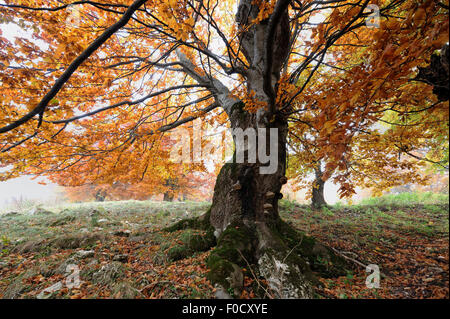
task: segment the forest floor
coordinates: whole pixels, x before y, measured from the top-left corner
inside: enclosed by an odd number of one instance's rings
[[[177,254],[190,237],[201,231],[187,230],[169,233],[161,229],[181,219],[202,215],[209,207],[209,203],[181,202],[122,201],[118,202],[97,202],[76,204],[54,207],[38,207],[26,212],[11,212],[0,215],[0,298],[214,298],[214,289],[206,277],[208,270],[205,263],[210,251],[201,252],[184,259],[176,260]],[[353,267],[345,277],[321,279],[323,286],[316,288],[316,298],[449,298],[449,206],[444,204],[334,206],[318,210],[283,200],[280,205],[281,217],[300,230],[330,246],[350,260]],[[367,272],[365,266],[370,264],[377,265],[381,272],[380,285],[378,289],[366,287]],[[245,276],[245,287],[240,298],[253,298],[254,277]]]

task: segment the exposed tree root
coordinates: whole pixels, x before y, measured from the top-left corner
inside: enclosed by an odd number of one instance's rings
[[[199,217],[188,219],[184,219],[171,226],[164,229],[166,231],[171,232],[188,229],[196,229],[205,231],[204,235],[199,234],[190,236],[187,240],[180,245],[171,248],[168,252],[168,258],[173,261],[183,259],[192,256],[196,252],[200,252],[208,250],[216,245],[216,239],[214,235],[214,229],[209,223],[210,209],[207,213]]]
[[[280,219],[270,224],[246,223],[236,221],[230,224],[215,241],[214,229],[209,222],[210,210],[204,215],[198,218],[183,220],[167,228],[166,231],[174,231],[191,228],[205,230],[206,236],[192,236],[192,243],[187,244],[188,248],[175,259],[187,257],[197,251],[204,251],[215,245],[206,263],[210,269],[208,278],[216,287],[229,294],[236,297],[240,296],[244,286],[244,268],[248,274],[256,280],[256,290],[260,293],[259,297],[290,298],[314,298],[313,286],[321,284],[316,276],[329,278],[346,274],[346,269],[350,268],[348,262],[329,248],[296,230]],[[267,287],[261,285],[260,279],[264,279]],[[203,242],[199,245],[192,244],[196,242]]]

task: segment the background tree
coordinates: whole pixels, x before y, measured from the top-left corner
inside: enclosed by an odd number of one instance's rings
[[[417,129],[409,129],[406,135],[404,131],[405,124],[413,122],[420,123],[415,120],[398,120],[397,116],[391,116],[392,125],[385,123],[373,129],[367,130],[355,135],[347,153],[347,157],[341,159],[341,166],[349,171],[345,179],[334,173],[335,178],[331,175],[333,182],[341,186],[339,190],[341,198],[350,197],[354,194],[353,190],[357,187],[372,189],[372,194],[381,194],[394,187],[412,183],[423,185],[429,182],[428,177],[424,170],[426,164],[432,162],[433,169],[445,169],[446,145],[438,140],[431,138],[429,131],[420,124]],[[317,208],[327,204],[324,199],[324,184],[321,160],[314,157],[318,152],[317,145],[313,139],[306,136],[299,138],[294,132],[290,132],[292,136],[290,144],[292,152],[289,163],[289,175],[293,179],[297,189],[308,188],[310,193],[306,197],[311,198],[312,205]],[[401,145],[408,145],[407,153],[401,151]],[[350,182],[351,188],[346,184]],[[340,170],[338,165],[336,172]]]
[[[258,270],[278,297],[312,297],[311,283],[315,281],[310,269],[321,270],[317,253],[330,260],[335,270],[340,263],[327,248],[298,234],[281,221],[277,213],[281,187],[286,183],[287,132],[299,123],[299,116],[318,132],[316,157],[324,161],[324,181],[332,175],[341,185],[341,195],[352,194],[350,162],[357,132],[370,131],[391,108],[404,113],[421,111],[425,100],[432,102],[421,113],[430,135],[445,134],[437,123],[448,122],[448,103],[433,95],[433,85],[414,81],[418,67],[426,67],[432,54],[448,41],[448,2],[433,1],[381,0],[371,2],[379,7],[380,28],[368,28],[365,21],[371,14],[368,0],[347,1],[289,0],[192,1],[126,0],[110,3],[87,1],[76,2],[8,0],[0,5],[3,23],[16,23],[29,34],[12,41],[0,37],[1,116],[0,120],[2,180],[23,174],[47,175],[57,171],[72,173],[74,180],[78,169],[93,169],[97,167],[113,176],[131,163],[140,163],[130,171],[130,178],[145,175],[148,163],[158,162],[160,149],[165,149],[161,137],[166,132],[200,117],[213,126],[227,123],[232,129],[262,128],[278,130],[278,165],[275,174],[260,174],[265,165],[262,157],[252,164],[246,156],[244,163],[226,163],[217,178],[211,210],[207,217],[218,239],[218,246],[210,255],[211,280],[224,287],[239,290],[242,285],[240,268],[246,266],[246,261],[258,266]],[[69,4],[77,5],[77,24],[71,25],[73,11],[68,9]],[[408,134],[413,126],[407,124],[401,134]],[[407,145],[398,145],[401,152],[409,152]],[[337,72],[321,71],[324,64]],[[236,17],[229,13],[230,8],[236,11]],[[231,284],[226,278],[235,278]]]

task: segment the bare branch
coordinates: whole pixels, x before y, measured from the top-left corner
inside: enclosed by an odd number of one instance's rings
[[[270,108],[272,113],[274,112],[275,104],[275,93],[272,82],[273,61],[274,45],[275,40],[278,26],[280,22],[282,17],[286,12],[291,1],[292,0],[279,0],[277,3],[269,21],[268,29],[265,41],[265,60],[264,79],[263,88],[265,92],[269,98],[270,102]]]
[[[208,76],[199,74],[195,71],[195,67],[191,61],[178,49],[176,52],[180,61],[180,63],[185,71],[200,84],[206,86],[210,86],[212,93],[217,101],[224,109],[229,115],[233,105],[238,102],[236,99],[231,97],[231,93],[227,87],[220,81],[214,78],[209,78]]]

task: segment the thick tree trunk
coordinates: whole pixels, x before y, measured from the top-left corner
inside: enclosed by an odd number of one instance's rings
[[[307,277],[310,272],[305,262],[288,251],[292,250],[281,235],[278,201],[281,197],[280,189],[286,181],[286,146],[288,127],[286,119],[275,112],[276,87],[283,64],[288,55],[290,39],[289,20],[287,9],[288,2],[284,1],[282,6],[276,9],[277,13],[276,20],[269,19],[259,24],[248,27],[249,23],[258,16],[259,8],[252,0],[240,0],[236,17],[240,31],[241,49],[251,66],[246,74],[249,93],[254,91],[254,98],[259,102],[265,103],[268,107],[260,107],[256,113],[245,111],[243,103],[238,102],[230,109],[226,109],[232,129],[257,133],[256,141],[248,138],[246,147],[236,144],[238,136],[233,136],[236,147],[234,162],[225,164],[217,178],[210,214],[210,221],[217,239],[217,247],[209,256],[210,280],[225,290],[231,290],[238,296],[243,286],[243,276],[241,268],[256,264],[258,274],[266,279],[275,297],[286,298],[309,298],[313,296],[311,281]],[[264,155],[253,158],[252,150],[257,152],[263,146],[263,135],[265,135],[266,152],[276,151],[276,169],[264,175]],[[278,136],[275,142],[270,139],[271,129],[276,129]],[[243,152],[244,161],[240,161]]]
[[[327,206],[327,204],[324,197],[324,191],[325,181],[322,180],[322,176],[323,174],[320,167],[315,168],[315,180],[313,184],[312,191],[312,206],[315,208],[320,208],[326,206]]]
[[[249,163],[249,153],[247,148],[244,153],[244,163],[236,163],[236,152],[233,158],[233,162],[224,165],[217,179],[215,188],[211,213],[211,222],[217,231],[218,235],[231,223],[236,219],[261,223],[278,219],[278,199],[282,196],[280,192],[282,186],[286,181],[285,173],[286,169],[286,151],[287,123],[281,119],[276,119],[271,126],[266,128],[266,152],[270,151],[270,128],[276,128],[278,132],[277,149],[277,159],[278,165],[274,174],[261,174],[260,168],[265,166],[258,161],[254,163]],[[253,129],[256,133],[256,115],[244,112],[242,102],[234,106],[231,116],[232,129]],[[257,136],[256,150],[260,147]]]
[[[250,27],[249,23],[258,16],[259,8],[252,0],[240,0],[236,19],[240,32],[241,48],[251,67],[246,70],[248,91],[254,93],[254,99],[267,106],[260,107],[256,113],[246,111],[242,102],[223,103],[231,124],[231,129],[256,133],[256,140],[247,137],[248,144],[243,147],[237,141],[243,141],[233,134],[236,150],[233,162],[225,164],[217,178],[210,213],[207,217],[212,225],[217,242],[217,246],[211,253],[207,263],[210,268],[209,279],[225,291],[232,291],[238,297],[243,287],[243,277],[242,268],[252,267],[259,276],[265,278],[273,297],[284,298],[312,298],[314,277],[309,266],[323,267],[323,260],[327,260],[332,254],[330,250],[294,230],[280,219],[278,211],[278,201],[282,196],[280,192],[282,186],[286,181],[286,146],[288,130],[287,119],[277,111],[276,99],[278,82],[282,68],[288,56],[290,45],[290,31],[288,9],[289,1],[279,1],[271,18]],[[271,153],[270,160],[276,162],[276,168],[268,173],[263,154],[259,154],[265,143],[266,154],[270,152],[277,152],[275,157]],[[340,264],[338,260],[332,256],[332,265]],[[272,140],[274,131],[278,134],[276,140]],[[252,150],[258,154],[255,160]],[[321,258],[314,258],[319,254]]]
[[[261,174],[260,169],[263,165],[258,161],[254,163],[249,163],[249,153],[245,152],[245,163],[228,163],[223,166],[217,179],[210,214],[210,221],[215,230],[214,234],[217,238],[218,246],[211,254],[209,265],[211,269],[210,279],[221,288],[226,291],[232,289],[238,296],[243,286],[243,275],[241,269],[250,265],[256,265],[258,274],[266,279],[275,298],[309,298],[313,296],[312,284],[314,280],[308,265],[302,258],[295,253],[291,254],[292,250],[282,235],[283,231],[279,225],[286,225],[281,222],[278,212],[278,200],[282,197],[280,191],[283,184],[285,183],[287,122],[281,118],[276,118],[269,127],[278,129],[277,150],[277,157],[278,163],[275,174]],[[256,116],[243,111],[243,104],[236,104],[230,117],[233,128],[256,128]],[[267,136],[266,144],[271,140]],[[238,156],[235,152],[234,160]],[[270,149],[268,144],[266,150]]]
[[[261,163],[226,163],[217,177],[212,205],[209,214],[205,215],[202,223],[207,220],[216,238],[217,246],[211,253],[207,263],[210,269],[208,277],[222,293],[230,292],[238,297],[243,289],[243,268],[251,268],[256,275],[266,280],[272,298],[314,298],[313,286],[319,283],[312,271],[317,272],[324,277],[331,277],[345,275],[349,265],[329,248],[296,230],[281,220],[278,211],[278,202],[281,197],[280,189],[286,181],[285,175],[286,163],[286,145],[287,123],[281,119],[277,119],[271,124],[279,130],[278,139],[278,163],[276,172],[272,174],[260,174]],[[241,122],[250,125],[252,116],[241,113]],[[232,119],[241,109],[236,106]],[[265,292],[260,297],[266,297]]]

